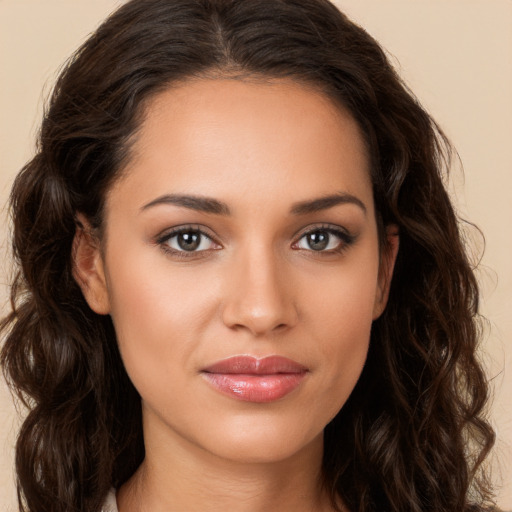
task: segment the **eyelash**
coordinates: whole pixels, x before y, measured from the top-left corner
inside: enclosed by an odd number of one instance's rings
[[[340,254],[349,248],[356,240],[356,236],[349,233],[345,230],[339,227],[328,224],[323,224],[321,225],[317,225],[309,228],[300,234],[297,241],[292,244],[292,247],[297,245],[301,240],[309,235],[320,232],[325,232],[338,238],[340,242],[338,247],[333,249],[316,251],[312,249],[303,249],[297,248],[297,250],[304,250],[322,256],[326,256],[334,254]]]
[[[156,240],[156,242],[162,249],[166,253],[179,258],[188,258],[197,257],[198,254],[206,251],[193,251],[177,250],[169,247],[168,243],[172,238],[184,233],[193,233],[198,234],[210,240],[214,243],[217,244],[211,235],[206,232],[198,226],[188,225],[173,229],[160,236]]]
[[[336,253],[340,254],[349,248],[356,241],[356,236],[348,233],[348,232],[338,227],[323,224],[312,227],[300,234],[296,242],[291,245],[296,250],[302,250],[323,256],[331,255]],[[213,243],[219,245],[212,236],[198,226],[188,225],[173,229],[160,236],[156,239],[156,243],[161,247],[164,252],[179,258],[192,258],[203,252],[210,250],[193,251],[177,250],[169,247],[168,242],[173,238],[184,233],[192,233],[197,234],[208,239]],[[301,240],[308,236],[318,232],[325,232],[338,238],[340,242],[340,246],[333,249],[316,251],[312,249],[303,249],[295,247]]]

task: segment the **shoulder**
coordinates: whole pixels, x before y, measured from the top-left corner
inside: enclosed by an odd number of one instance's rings
[[[116,500],[115,490],[111,489],[108,494],[102,507],[101,512],[118,512],[118,510]]]

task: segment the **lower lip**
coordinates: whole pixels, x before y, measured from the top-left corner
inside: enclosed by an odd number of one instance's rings
[[[211,385],[219,391],[227,395],[239,400],[258,403],[265,403],[278,400],[295,390],[306,376],[306,372],[275,374],[262,375],[250,374],[232,374],[212,373],[204,372],[202,375]]]

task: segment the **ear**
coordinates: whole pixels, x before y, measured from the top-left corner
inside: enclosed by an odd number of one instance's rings
[[[80,287],[85,298],[91,309],[96,313],[104,315],[110,313],[110,306],[103,262],[101,254],[99,239],[95,234],[93,229],[84,215],[77,214],[77,225],[72,247],[73,276],[75,280]]]
[[[379,268],[378,283],[373,312],[373,320],[376,320],[383,312],[387,304],[394,267],[399,247],[399,231],[398,226],[391,224],[386,227],[384,247],[382,249],[381,259]]]

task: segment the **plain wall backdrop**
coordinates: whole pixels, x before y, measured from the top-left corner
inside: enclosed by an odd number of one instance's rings
[[[461,216],[477,224],[486,236],[486,250],[478,272],[482,290],[481,312],[488,318],[488,328],[483,339],[482,352],[494,390],[492,416],[498,439],[492,462],[494,479],[498,486],[498,505],[505,509],[512,509],[512,313],[512,0],[337,0],[337,5],[371,34],[387,49],[399,71],[414,92],[456,145],[465,170],[455,166],[449,186]],[[8,222],[5,205],[14,176],[32,154],[43,105],[59,69],[65,60],[121,1],[110,0],[0,0],[0,313],[7,313],[9,262]],[[14,512],[16,508],[13,466],[13,447],[18,419],[5,383],[0,378],[0,511]],[[476,238],[476,245],[480,250],[483,243]]]

